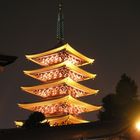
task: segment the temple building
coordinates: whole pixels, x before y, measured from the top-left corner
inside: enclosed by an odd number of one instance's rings
[[[81,68],[84,65],[90,64],[94,62],[94,59],[91,59],[77,51],[64,41],[64,19],[62,5],[61,1],[59,4],[58,10],[57,33],[57,38],[58,42],[55,48],[51,50],[41,53],[30,55],[26,55],[27,59],[41,66],[41,68],[34,70],[30,70],[24,71],[24,74],[42,82],[42,84],[34,86],[25,87],[21,87],[22,90],[31,94],[42,98],[42,101],[31,103],[21,103],[17,105],[21,108],[35,112],[39,112],[43,113],[51,126],[55,126],[71,124],[87,123],[89,121],[81,119],[80,114],[88,112],[100,110],[101,106],[97,106],[93,105],[80,101],[80,97],[97,94],[98,90],[89,88],[81,84],[80,82],[85,80],[94,79],[96,76],[96,74],[89,73]],[[17,125],[20,123],[16,121]]]

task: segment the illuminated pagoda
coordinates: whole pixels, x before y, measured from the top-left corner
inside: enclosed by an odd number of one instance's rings
[[[95,78],[96,74],[93,74],[81,69],[81,66],[93,63],[94,59],[91,59],[85,56],[74,49],[67,43],[64,42],[64,19],[62,9],[62,2],[60,2],[59,5],[57,27],[57,36],[58,42],[55,49],[50,50],[42,53],[31,55],[26,55],[27,59],[43,67],[36,70],[24,71],[24,74],[29,76],[44,83],[36,86],[28,87],[21,87],[22,90],[31,94],[42,97],[43,100],[39,102],[31,103],[18,104],[21,108],[29,110],[35,112],[39,112],[43,113],[46,117],[51,126],[61,125],[74,124],[83,123],[87,123],[88,121],[82,119],[78,116],[82,113],[94,111],[99,110],[102,106],[95,106],[84,102],[79,100],[79,97],[82,97],[95,94],[99,91],[86,87],[78,82],[82,81]]]

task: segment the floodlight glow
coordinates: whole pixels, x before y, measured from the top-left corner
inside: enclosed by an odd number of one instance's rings
[[[135,125],[136,128],[139,132],[140,130],[140,120],[136,122]]]

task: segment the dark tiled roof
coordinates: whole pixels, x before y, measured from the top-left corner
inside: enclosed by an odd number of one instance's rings
[[[70,125],[54,127],[45,128],[31,129],[20,129],[22,128],[14,129],[0,130],[0,139],[8,140],[10,139],[19,140],[25,140],[23,139],[29,140],[33,139],[34,140],[43,140],[47,138],[49,140],[72,140],[86,138],[96,139],[97,138],[102,138],[120,134],[127,130],[127,129],[129,126],[127,125],[126,127],[126,123],[120,122],[96,122],[92,123],[88,123],[82,124]]]
[[[17,58],[16,56],[11,56],[0,54],[0,64],[1,66],[5,66],[14,62]]]

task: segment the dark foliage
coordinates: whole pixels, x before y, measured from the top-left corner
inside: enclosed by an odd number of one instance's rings
[[[119,96],[124,99],[125,98],[127,100],[131,100],[137,97],[137,86],[134,80],[133,80],[127,76],[125,75],[127,74],[123,74],[121,77],[121,79],[118,83],[116,87],[116,95]]]
[[[47,122],[42,124],[41,121],[45,120],[45,118],[44,114],[43,114],[40,112],[33,112],[25,122],[23,126],[23,128],[38,128],[45,127],[49,127],[49,123]]]
[[[137,98],[137,86],[134,80],[133,80],[124,74],[121,76],[121,80],[117,83],[116,90],[116,94],[110,94],[103,98],[102,103],[103,101],[103,110],[99,112],[99,114],[98,116],[101,121],[106,121],[123,120],[129,120],[133,118],[140,110],[140,102]]]

